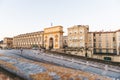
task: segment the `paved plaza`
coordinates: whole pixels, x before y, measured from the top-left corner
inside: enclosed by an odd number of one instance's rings
[[[1,53],[0,56],[0,63],[5,63],[2,65],[0,66],[5,67],[7,67],[5,68],[9,70],[10,72],[12,68],[12,71],[21,76],[27,78],[25,79],[30,79],[31,76],[29,75],[35,75],[33,76],[35,79],[36,74],[44,73],[49,76],[48,77],[49,79],[52,75],[52,78],[56,78],[56,80],[57,80],[61,79],[61,75],[60,77],[56,72],[50,71],[49,73],[48,70],[49,68],[42,65],[44,64],[36,64],[36,61],[43,62],[48,63],[46,64],[52,63],[52,65],[55,64],[55,65],[59,65],[58,67],[62,66],[63,67],[69,67],[65,69],[64,70],[63,73],[67,73],[65,72],[68,68],[72,68],[73,69],[69,71],[72,73],[74,72],[74,69],[77,73],[77,70],[80,77],[79,71],[82,71],[86,73],[86,75],[89,74],[97,76],[99,78],[94,78],[95,80],[98,79],[102,80],[106,80],[110,78],[114,80],[114,79],[118,79],[119,80],[120,78],[120,69],[118,68],[113,69],[109,67],[107,66],[109,65],[103,65],[103,64],[99,66],[96,62],[94,65],[94,63],[78,59],[72,59],[62,56],[55,55],[51,54],[46,54],[43,52],[41,52],[37,50],[23,50],[23,53],[21,54],[20,50],[1,50],[0,53]],[[84,75],[84,77],[82,74],[80,78],[87,78],[84,80],[88,80],[90,79],[90,75],[89,77]],[[46,74],[47,71],[49,74]],[[8,64],[5,66],[4,64]],[[9,69],[7,68],[8,66],[9,68]],[[78,74],[77,77],[78,79]],[[72,78],[71,76],[70,78]],[[29,60],[30,59],[32,60]],[[101,77],[102,76],[104,77]]]

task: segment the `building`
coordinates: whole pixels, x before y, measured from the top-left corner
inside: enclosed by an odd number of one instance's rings
[[[63,36],[63,48],[68,47],[68,36]]]
[[[120,30],[114,31],[105,31],[93,32],[89,32],[89,26],[85,25],[78,25],[68,28],[68,47],[79,47],[77,48],[82,47],[87,48],[91,48],[93,54],[101,54],[116,55],[120,55]]]
[[[52,26],[54,27],[45,28],[44,31],[33,32],[31,33],[21,34],[17,36],[16,35],[13,39],[13,47],[16,48],[32,48],[36,46],[40,48],[43,47],[47,49],[53,49],[51,48],[55,49],[59,49],[63,47],[63,40],[62,42],[63,38],[62,40],[63,36],[63,27],[61,26]]]
[[[94,32],[93,37],[94,37],[93,42],[94,40],[94,47],[93,45],[94,49],[94,53],[99,53],[97,54],[102,53],[105,54],[103,53],[110,54],[115,54],[116,55],[117,54],[116,45],[116,41],[115,32]]]
[[[116,30],[118,31],[105,31],[93,32],[89,32],[88,35],[88,48],[91,48],[92,52],[91,50],[92,54],[92,57],[90,58],[95,58],[104,60],[108,59],[115,62],[120,62],[120,30]]]
[[[70,50],[69,52],[69,48],[67,52],[72,54],[75,55],[94,58],[105,60],[108,59],[116,62],[120,62],[120,30],[112,31],[105,31],[93,32],[89,32],[89,26],[85,25],[75,25],[75,26],[68,28],[68,47],[72,47],[72,51]],[[84,48],[81,48],[82,47]]]
[[[0,48],[3,49],[13,48],[13,38],[7,37],[4,38],[4,39],[0,41]]]
[[[89,32],[88,35],[89,36],[88,39],[88,47],[92,47],[93,49],[93,53],[96,54],[101,54],[116,55],[120,55],[119,50],[120,42],[118,41],[120,41],[119,37],[120,37],[119,35],[120,31],[111,31],[103,32],[105,31],[102,31],[98,32]]]
[[[87,46],[88,36],[89,26],[87,25],[75,25],[75,26],[68,28],[68,47],[86,47]]]
[[[3,40],[1,40],[0,43],[0,48],[1,50],[4,46],[3,45]]]
[[[3,40],[1,40],[0,43],[1,45],[3,42]]]
[[[5,47],[8,48],[12,48],[13,46],[13,38],[7,37],[5,37],[3,41],[4,49]]]
[[[3,42],[4,43],[0,45],[5,47],[24,48],[31,48],[36,47],[40,48],[43,47],[47,49],[58,50],[59,52],[59,50],[63,51],[64,50],[69,53],[70,54],[81,56],[83,56],[87,57],[100,59],[104,60],[107,57],[111,58],[111,60],[116,62],[120,62],[120,30],[112,31],[105,31],[93,32],[89,32],[89,26],[87,25],[75,25],[69,28],[68,29],[68,36],[63,36],[63,27],[59,25],[60,26],[54,26],[46,28],[44,28],[44,31],[33,32],[31,33],[21,34],[12,38],[4,38]],[[71,48],[67,48],[64,47],[69,47]],[[63,49],[61,48],[66,48]]]
[[[39,32],[34,32],[30,33],[22,34],[19,35],[14,37],[13,40],[13,47],[16,48],[31,48],[35,46],[39,47],[43,47],[44,43],[44,32],[42,31],[37,31]]]
[[[63,27],[61,26],[52,26],[54,27],[45,28],[44,31],[44,47],[47,49],[58,49],[63,48],[63,40],[62,42],[63,38]]]
[[[120,55],[120,30],[117,30],[116,33],[116,45],[117,55]]]

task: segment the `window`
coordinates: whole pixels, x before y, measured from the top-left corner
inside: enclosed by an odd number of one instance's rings
[[[95,33],[92,35],[95,36]]]
[[[41,38],[40,36],[40,40],[41,42]]]
[[[99,47],[101,47],[101,43],[99,43]]]
[[[83,39],[83,37],[80,37],[80,39]]]
[[[77,30],[74,30],[75,35],[77,32]]]
[[[101,36],[101,34],[98,35]]]
[[[67,38],[70,40],[71,40],[71,37]]]
[[[117,47],[116,46],[115,42],[114,44],[113,42],[113,48]]]
[[[113,41],[115,41],[115,37],[113,37]]]
[[[117,53],[116,49],[113,49],[113,53],[116,54]]]
[[[89,43],[89,47],[92,47],[92,45],[93,44]]]
[[[107,33],[106,35],[106,42],[108,42],[108,38],[109,40]]]
[[[80,34],[81,33],[84,31],[80,30]]]
[[[102,49],[99,49],[99,53],[102,53]]]
[[[110,50],[106,49],[106,53],[110,52],[108,51]]]
[[[106,47],[110,46],[108,45],[110,44],[106,43]]]
[[[96,53],[96,49],[94,49],[94,53]]]
[[[90,41],[92,41],[90,37],[89,40]]]
[[[74,47],[77,47],[77,44],[73,44]]]
[[[71,42],[70,46],[71,48],[73,44]]]
[[[78,37],[74,37],[75,41],[77,38]]]
[[[94,43],[94,47],[96,47],[96,43]]]
[[[83,47],[83,43],[81,41],[80,43],[80,47]]]
[[[96,42],[96,39],[94,39],[94,42]]]
[[[101,37],[99,37],[99,42],[101,42]]]

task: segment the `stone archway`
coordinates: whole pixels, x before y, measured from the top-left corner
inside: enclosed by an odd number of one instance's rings
[[[53,49],[54,43],[52,36],[49,40],[49,49]]]
[[[63,48],[63,44],[62,46],[63,42],[62,43],[63,39],[62,41],[63,35],[63,27],[61,26],[52,26],[54,27],[45,28],[44,31],[44,47],[47,49],[58,49]]]

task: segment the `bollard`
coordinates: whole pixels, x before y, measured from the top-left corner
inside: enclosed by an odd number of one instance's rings
[[[86,63],[87,67],[89,64],[88,60]]]
[[[74,63],[74,59],[72,57],[72,63]]]
[[[59,57],[62,59],[63,59],[63,56]]]
[[[108,69],[108,65],[105,65],[104,69],[107,71]]]

